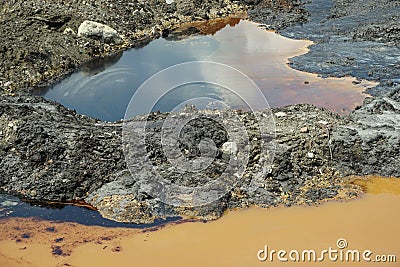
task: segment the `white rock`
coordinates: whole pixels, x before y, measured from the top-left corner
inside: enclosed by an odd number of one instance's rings
[[[309,131],[307,127],[302,127],[300,130],[301,133],[308,133]]]
[[[209,11],[209,17],[212,18],[217,18],[218,14],[218,10],[214,8],[211,8]]]
[[[310,152],[308,152],[307,155],[308,158],[313,159],[314,157],[314,153]]]
[[[329,122],[322,120],[321,120],[317,122],[320,124],[327,125],[329,124]]]
[[[285,117],[286,115],[286,113],[282,112],[279,112],[275,113],[275,116],[278,117]]]
[[[222,149],[222,152],[229,154],[236,154],[238,150],[237,145],[235,142],[225,142],[222,146],[221,151]]]
[[[10,81],[6,82],[2,85],[5,87],[7,87],[11,85],[13,83]]]
[[[63,31],[63,34],[70,35],[75,35],[76,34],[74,30],[68,27]]]
[[[97,22],[89,21],[85,21],[79,26],[78,31],[78,36],[83,37],[100,40],[106,43],[112,43],[119,44],[123,42],[123,40],[116,30],[106,25]]]

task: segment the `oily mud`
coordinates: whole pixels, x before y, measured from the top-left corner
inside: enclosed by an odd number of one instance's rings
[[[309,105],[297,105],[272,110],[276,120],[276,151],[272,170],[263,181],[263,186],[250,195],[240,189],[242,184],[251,181],[252,173],[257,172],[257,165],[249,165],[243,180],[226,196],[212,205],[201,207],[195,210],[176,209],[172,207],[166,207],[143,191],[133,179],[126,167],[122,147],[122,123],[105,123],[77,114],[62,107],[34,97],[12,103],[14,97],[10,97],[7,104],[0,107],[3,111],[1,129],[3,134],[1,171],[3,175],[2,187],[9,192],[18,192],[31,199],[62,200],[84,199],[97,208],[104,216],[118,221],[142,223],[151,222],[156,218],[179,215],[194,215],[209,219],[219,217],[227,208],[244,207],[256,204],[267,206],[288,205],[299,203],[315,203],[325,199],[334,198],[343,190],[349,192],[344,194],[347,198],[357,196],[357,192],[353,192],[345,187],[340,177],[345,175],[369,173],[381,173],[388,176],[398,176],[399,148],[398,121],[391,127],[400,109],[389,109],[398,105],[400,90],[383,98],[368,99],[363,107],[353,112],[350,117],[341,117],[329,111]],[[250,113],[227,112],[225,119],[229,121],[234,114],[239,115],[244,122],[250,125],[254,123]],[[151,157],[162,159],[155,134],[153,141],[149,140]],[[263,157],[257,148],[259,144],[255,142],[250,158]],[[164,120],[167,114],[153,113],[151,119],[155,122]],[[45,125],[39,125],[37,121],[44,121],[52,122]],[[195,142],[186,145],[196,146]],[[193,179],[190,183],[199,183]]]
[[[127,223],[123,224],[103,218],[97,209],[82,201],[68,202],[37,202],[28,201],[25,199],[20,199],[0,191],[0,221],[9,218],[34,218],[42,220],[77,223],[83,225],[92,226],[113,227],[136,228],[141,228],[160,227],[168,223],[175,222],[183,219],[179,217],[171,217],[164,220],[157,220],[151,224],[141,224]]]
[[[282,266],[276,254],[260,262],[258,253],[267,246],[269,250],[298,250],[301,256],[303,250],[314,250],[320,259],[320,251],[331,248],[340,251],[338,244],[347,243],[346,247],[341,246],[344,252],[351,250],[360,252],[360,258],[346,257],[341,261],[339,257],[333,262],[327,255],[323,260],[299,260],[294,263],[301,266],[330,266],[334,265],[375,266],[397,266],[400,252],[398,228],[396,223],[400,213],[399,188],[399,180],[395,178],[371,177],[353,177],[354,180],[362,180],[373,185],[366,190],[366,195],[359,199],[349,202],[331,202],[315,207],[296,206],[298,207],[264,209],[255,207],[245,210],[230,211],[218,220],[207,223],[195,222],[167,226],[156,231],[139,230],[116,228],[89,227],[80,225],[37,220],[16,218],[5,220],[0,227],[0,262],[9,266],[109,266],[113,264],[128,266],[133,263],[154,266],[158,265],[173,266],[215,266]],[[370,263],[364,260],[361,253],[366,250],[370,250]],[[385,257],[386,262],[376,262],[377,256]],[[94,254],[97,257],[87,257]]]
[[[398,1],[356,1],[346,5],[343,1],[311,1],[304,5],[299,1],[246,1],[235,3],[228,1],[179,1],[169,5],[160,1],[132,2],[117,1],[75,2],[66,4],[62,1],[40,2],[33,1],[2,1],[1,6],[1,57],[0,75],[2,91],[0,98],[0,187],[10,193],[22,195],[26,198],[53,201],[85,200],[98,208],[103,215],[118,221],[147,222],[172,214],[192,215],[207,219],[218,218],[227,208],[244,207],[256,204],[264,206],[289,205],[301,203],[314,203],[342,196],[349,199],[360,194],[344,183],[342,176],[374,174],[399,177],[400,147],[399,135],[400,93],[396,78],[398,74],[396,21],[389,16],[397,16]],[[277,127],[276,139],[277,148],[273,167],[263,180],[263,187],[250,194],[242,192],[240,185],[215,204],[194,210],[165,207],[156,199],[152,198],[135,185],[127,169],[121,145],[121,123],[107,123],[78,114],[58,104],[30,94],[33,89],[51,84],[84,62],[118,52],[128,47],[139,46],[178,27],[181,23],[224,16],[247,10],[252,14],[260,14],[261,22],[281,31],[286,36],[310,39],[317,42],[306,55],[292,59],[292,67],[327,76],[352,76],[380,82],[378,87],[370,91],[375,97],[368,98],[348,116],[342,117],[325,109],[305,104],[272,109]],[[86,20],[99,22],[115,28],[99,36],[78,35],[79,26]],[[164,120],[165,114],[154,113],[150,116],[155,122]],[[255,161],[262,157],[255,144],[252,157]],[[251,114],[242,113],[243,122],[252,124]],[[159,156],[156,146],[151,146],[149,151],[155,156]],[[254,166],[249,166],[247,183],[251,179]]]
[[[306,39],[316,42],[310,48],[309,53],[291,59],[290,66],[296,69],[319,74],[324,77],[332,76],[339,77],[350,75],[359,79],[367,79],[381,82],[378,86],[369,90],[368,93],[375,95],[382,95],[399,87],[400,83],[399,78],[400,71],[399,58],[400,53],[399,46],[399,19],[400,3],[396,1],[383,1],[379,2],[374,0],[362,1],[330,0],[315,0],[306,2],[303,7],[308,11],[307,23],[297,24],[278,31],[283,35],[291,38]],[[256,8],[254,12],[249,12],[250,18],[258,22],[268,24],[271,18],[261,9]]]

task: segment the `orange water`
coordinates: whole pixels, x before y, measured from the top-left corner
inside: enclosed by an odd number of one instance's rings
[[[139,230],[121,229],[110,229],[99,227],[90,227],[74,224],[57,223],[27,219],[11,219],[1,224],[0,259],[0,266],[66,266],[62,264],[73,266],[254,266],[283,266],[275,256],[274,261],[260,261],[257,257],[257,252],[268,246],[269,250],[284,250],[288,252],[295,249],[301,252],[305,250],[314,250],[318,253],[327,248],[338,249],[336,243],[341,237],[347,241],[348,246],[344,251],[357,249],[361,253],[368,249],[373,252],[371,259],[377,255],[395,255],[400,258],[400,234],[398,227],[400,216],[400,179],[378,178],[370,178],[366,183],[367,194],[363,198],[348,202],[330,202],[317,207],[298,207],[265,209],[257,208],[229,212],[220,219],[209,223],[187,223],[176,225],[171,225],[157,231],[144,233]],[[400,263],[333,262],[326,258],[324,262],[288,262],[286,266],[400,266]],[[52,247],[59,246],[68,256],[55,256],[51,255]],[[31,238],[16,242],[15,238],[26,232],[32,233]],[[43,229],[54,226],[58,232],[50,233]],[[64,237],[62,242],[56,243],[54,239]]]

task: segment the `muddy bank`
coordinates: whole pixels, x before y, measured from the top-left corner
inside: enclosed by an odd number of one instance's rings
[[[164,30],[172,29],[181,23],[196,20],[203,20],[243,12],[245,7],[240,4],[235,4],[230,1],[191,1],[179,0],[169,5],[164,1],[69,1],[54,1],[48,2],[34,1],[10,1],[2,1],[0,8],[0,19],[2,26],[0,32],[1,39],[0,46],[2,66],[0,70],[1,84],[3,89],[11,90],[50,84],[83,63],[95,57],[105,56],[127,48],[136,46],[149,41],[160,36]],[[80,26],[85,21],[92,21],[101,23],[111,27],[119,35],[118,40],[113,38],[107,39],[99,35],[90,37],[80,34]]]
[[[0,88],[7,91],[22,90],[51,84],[74,70],[83,63],[97,57],[103,57],[131,47],[140,46],[162,35],[166,36],[173,29],[186,22],[201,21],[236,14],[243,16],[247,9],[251,8],[260,2],[270,2],[268,1],[194,0],[177,0],[170,4],[163,0],[141,1],[85,1],[81,0],[73,1],[58,1],[44,2],[33,0],[25,1],[7,0],[0,3],[0,22],[2,26],[0,30],[0,59],[2,63],[0,67]],[[104,24],[115,30],[110,39],[101,34],[85,34],[84,29],[79,27],[86,21],[92,21]],[[267,9],[284,14],[289,14],[292,9],[286,5],[288,1],[265,5]]]
[[[195,216],[207,219],[217,218],[228,208],[247,207],[251,205],[270,206],[315,203],[328,199],[356,197],[360,192],[351,187],[347,187],[341,177],[351,174],[376,174],[399,177],[400,149],[399,127],[400,123],[400,89],[366,100],[363,106],[352,113],[350,117],[341,117],[329,111],[306,104],[273,109],[277,127],[276,140],[277,146],[273,167],[263,179],[261,187],[251,194],[241,189],[250,181],[257,169],[257,161],[264,156],[260,152],[258,143],[254,142],[251,152],[250,163],[243,180],[229,193],[213,204],[194,209],[179,209],[164,205],[146,193],[135,183],[126,167],[121,140],[121,123],[106,123],[77,114],[56,103],[22,93],[38,86],[51,83],[87,60],[146,42],[160,35],[170,33],[166,30],[186,21],[206,19],[243,11],[258,3],[260,8],[279,14],[287,14],[288,22],[282,23],[280,19],[284,15],[274,16],[272,23],[268,17],[268,24],[277,23],[275,28],[286,27],[304,19],[305,13],[298,2],[278,1],[276,6],[270,6],[263,1],[247,1],[248,7],[224,1],[182,1],[169,5],[159,1],[133,2],[127,3],[104,1],[88,2],[80,1],[66,4],[59,1],[43,4],[33,1],[7,1],[2,3],[1,22],[2,50],[1,81],[4,91],[0,97],[0,186],[8,192],[22,195],[30,199],[56,201],[85,200],[99,209],[104,216],[115,220],[143,223],[152,222],[155,218],[179,215]],[[378,74],[391,75],[395,72],[388,65],[394,60],[397,49],[387,38],[379,44],[368,41],[340,41],[339,45],[352,45],[351,50],[341,49],[350,53],[365,56],[363,45],[386,48],[375,53],[376,57],[364,61],[348,60],[362,63],[342,65],[325,63],[341,71],[352,70],[354,76],[361,77],[365,66],[377,62],[376,71],[365,77],[376,80],[382,79]],[[297,37],[314,39],[315,34],[311,28],[318,29],[331,9],[318,6],[319,0],[305,5],[311,15],[309,23],[287,28],[284,33],[296,32]],[[110,38],[77,37],[78,28],[84,20],[95,20],[111,26],[116,32],[109,30]],[[308,71],[321,73],[320,61],[326,58],[327,50],[322,50],[315,56],[319,61],[311,60],[317,48],[325,44],[321,41],[307,55],[293,59],[293,66],[297,68],[296,60]],[[163,158],[157,146],[151,146],[149,152],[157,164],[164,165]],[[156,113],[151,116],[155,131],[166,115]],[[240,113],[241,120],[251,126],[253,120],[250,114]],[[192,185],[202,182],[189,179],[182,182]],[[325,42],[332,50],[336,43]],[[330,32],[320,32],[321,40]],[[216,167],[210,172],[218,174],[220,170]],[[195,145],[188,143],[188,151],[197,152],[189,147]],[[211,132],[220,130],[212,127]]]
[[[365,263],[360,254],[360,261],[350,256],[344,265],[398,266],[400,248],[399,244],[398,219],[400,219],[400,179],[393,179],[372,177],[367,179],[356,179],[355,182],[365,184],[366,194],[363,198],[349,202],[331,202],[315,207],[299,207],[263,209],[254,207],[244,210],[229,211],[220,219],[209,223],[195,222],[180,224],[171,224],[159,229],[138,230],[119,228],[89,227],[73,223],[64,223],[26,218],[13,218],[2,220],[0,226],[0,263],[4,266],[82,266],[131,266],[133,261],[138,265],[153,266],[187,266],[189,261],[191,266],[258,266],[262,265],[275,266],[282,266],[275,253],[273,260],[269,257],[264,263],[257,260],[257,252],[267,246],[270,250],[299,250],[315,250],[318,257],[323,249],[338,249],[338,239],[344,239],[348,246],[345,251],[349,250],[362,252],[367,249],[372,251],[371,262]],[[296,266],[329,266],[333,263],[326,254],[325,261],[319,260],[317,264],[313,264],[317,260],[296,260]],[[377,255],[394,255],[385,264],[373,262]],[[296,258],[294,254],[288,261],[293,263]],[[208,257],[199,257],[201,253]]]
[[[342,117],[327,110],[304,104],[275,109],[272,111],[276,119],[276,152],[272,170],[262,180],[262,186],[251,194],[241,188],[253,178],[252,174],[257,173],[257,162],[262,156],[257,141],[253,145],[250,156],[250,162],[244,177],[231,192],[213,204],[194,209],[178,209],[164,205],[144,192],[132,177],[126,167],[121,141],[122,123],[106,123],[76,114],[60,105],[45,101],[41,98],[21,96],[17,98],[3,95],[0,107],[1,161],[2,188],[13,193],[19,193],[31,199],[44,200],[64,200],[83,199],[98,208],[103,215],[114,220],[143,223],[150,222],[159,217],[182,215],[193,215],[207,219],[217,218],[228,208],[247,207],[251,205],[271,206],[307,203],[314,203],[328,199],[340,197],[349,198],[357,196],[359,192],[346,187],[340,177],[351,174],[361,175],[368,174],[376,174],[399,177],[400,147],[399,125],[400,109],[400,89],[382,98],[367,99],[363,107],[353,112],[350,117]],[[149,154],[160,166],[164,164],[162,151],[160,152],[156,140],[149,141],[150,147]],[[165,119],[166,114],[155,113],[151,117],[156,132],[161,130],[156,126]],[[252,124],[252,116],[241,112],[240,117],[245,123]],[[178,181],[190,185],[202,184],[190,176],[187,181]],[[220,131],[214,125],[210,125],[210,131]],[[221,173],[216,166],[210,173]],[[197,135],[195,130],[192,134]]]
[[[307,72],[317,73],[325,77],[331,76],[336,77],[342,77],[348,75],[362,79],[379,81],[380,85],[366,92],[375,95],[381,95],[400,87],[400,67],[399,63],[400,49],[398,45],[400,40],[400,1],[376,1],[372,0],[364,1],[329,0],[314,0],[312,1],[304,1],[304,7],[308,13],[307,22],[291,26],[284,29],[278,29],[282,35],[292,38],[313,40],[315,44],[311,46],[309,53],[291,59],[290,67]],[[268,24],[270,18],[256,13],[249,12],[250,18],[258,22]]]

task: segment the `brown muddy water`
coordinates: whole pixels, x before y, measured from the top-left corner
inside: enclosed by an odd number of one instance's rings
[[[278,259],[277,252],[263,262],[258,259],[266,256],[264,252],[267,245],[269,257],[272,250],[282,250],[293,254],[280,257],[288,259],[286,266],[399,266],[400,248],[400,233],[398,223],[400,219],[400,178],[391,178],[370,177],[353,179],[352,183],[361,185],[366,191],[365,197],[347,202],[329,202],[316,207],[298,207],[264,209],[255,207],[245,210],[230,211],[220,219],[207,223],[197,222],[173,224],[164,227],[144,230],[120,228],[89,227],[73,223],[62,223],[24,218],[12,218],[2,221],[0,228],[0,266],[162,266],[283,266],[282,262]],[[317,261],[324,257],[323,261],[315,262],[313,255],[310,262],[305,251],[315,251]],[[325,250],[331,250],[331,259],[327,253],[320,254]],[[378,257],[392,262],[377,262]],[[296,255],[297,250],[300,262],[294,262]],[[357,258],[357,252],[360,257],[360,263]]]
[[[273,32],[268,32],[256,23],[232,18],[228,19],[189,25],[198,28],[201,33],[187,38],[173,37],[173,33],[166,39],[160,38],[139,49],[132,49],[114,57],[95,64],[88,64],[52,88],[48,88],[38,93],[48,99],[54,100],[80,113],[108,121],[115,121],[123,118],[127,105],[139,86],[151,76],[167,67],[184,62],[195,61],[213,61],[229,65],[239,70],[248,76],[255,82],[266,97],[271,107],[278,107],[291,104],[306,103],[322,106],[341,113],[347,113],[361,103],[367,95],[361,93],[367,88],[377,84],[363,81],[359,84],[352,84],[356,80],[350,77],[338,78],[321,78],[316,75],[291,69],[287,64],[289,58],[306,53],[312,41],[292,40],[281,36]],[[165,112],[170,111],[179,104],[189,99],[201,96],[205,96],[226,102],[224,90],[205,84],[190,84],[177,88],[163,99],[164,104],[156,109]],[[246,108],[225,103],[237,109]]]

